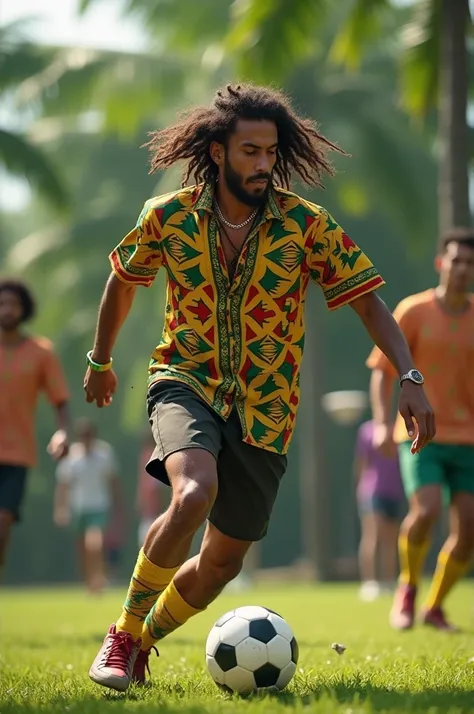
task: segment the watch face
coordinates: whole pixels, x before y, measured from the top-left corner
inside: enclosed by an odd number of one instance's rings
[[[414,369],[410,371],[410,377],[414,382],[422,384],[424,382],[424,378],[423,377],[419,371],[415,369]]]

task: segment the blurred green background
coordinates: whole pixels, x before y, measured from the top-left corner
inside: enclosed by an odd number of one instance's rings
[[[73,7],[79,28],[96,16],[95,38],[77,36],[70,45],[35,29],[36,25],[8,0],[0,31],[0,273],[21,276],[31,284],[40,306],[33,330],[54,340],[71,386],[73,416],[92,416],[103,438],[111,442],[119,454],[123,484],[130,504],[129,536],[120,571],[127,576],[136,551],[134,502],[140,435],[146,423],[144,404],[147,360],[161,333],[165,283],[161,275],[151,290],[140,290],[132,314],[122,332],[114,356],[121,387],[111,408],[100,412],[85,404],[82,391],[85,353],[91,347],[98,304],[109,271],[107,253],[132,228],[146,198],[179,187],[180,169],[149,177],[144,143],[147,131],[166,125],[186,106],[209,102],[219,84],[238,79],[277,84],[290,94],[298,111],[317,120],[325,134],[352,155],[336,159],[338,173],[323,192],[293,187],[312,200],[325,206],[367,253],[388,282],[381,295],[392,309],[404,295],[431,287],[436,279],[433,263],[438,233],[450,224],[470,224],[468,180],[473,145],[468,101],[474,87],[472,36],[467,0],[418,0],[410,3],[381,0],[143,0],[84,0]],[[306,311],[312,346],[305,358],[315,386],[306,397],[290,454],[290,465],[262,553],[263,567],[286,566],[309,554],[308,525],[302,527],[300,476],[316,454],[325,498],[312,506],[327,557],[325,577],[340,577],[344,560],[354,561],[358,535],[352,467],[355,427],[339,427],[320,412],[320,395],[334,389],[367,389],[368,372],[363,363],[372,345],[350,308],[330,315],[314,289]],[[50,408],[42,404],[37,418],[41,460],[31,479],[23,523],[16,529],[5,582],[18,583],[67,581],[76,578],[71,535],[57,530],[51,522],[54,467],[43,451],[54,425]],[[310,414],[318,427],[311,444],[300,423]],[[38,15],[49,9],[48,2],[29,7]],[[116,26],[130,35],[128,42],[113,33]],[[107,25],[107,12],[118,18],[117,25]]]

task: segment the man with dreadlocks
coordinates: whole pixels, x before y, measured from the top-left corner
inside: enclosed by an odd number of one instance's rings
[[[89,354],[84,386],[87,400],[101,407],[109,405],[117,386],[111,355],[119,330],[130,310],[138,284],[150,287],[160,267],[167,272],[167,301],[163,334],[149,365],[148,411],[156,446],[146,470],[172,487],[171,505],[151,526],[137,560],[121,616],[109,630],[89,673],[94,682],[123,692],[132,680],[143,684],[152,646],[207,607],[239,572],[250,545],[264,537],[285,464],[299,400],[299,374],[304,342],[304,302],[310,278],[321,287],[330,310],[349,303],[401,378],[399,408],[413,442],[412,451],[417,452],[435,435],[434,419],[404,337],[383,301],[373,292],[384,283],[371,262],[324,209],[288,191],[293,173],[307,184],[320,186],[324,174],[333,174],[326,152],[339,149],[321,134],[312,122],[297,116],[284,94],[266,88],[243,84],[219,90],[211,106],[190,111],[176,125],[151,135],[152,171],[166,169],[182,159],[187,163],[182,190],[146,201],[136,226],[110,255],[112,271],[101,302],[94,345]],[[186,561],[193,536],[207,518],[208,522],[199,554]]]

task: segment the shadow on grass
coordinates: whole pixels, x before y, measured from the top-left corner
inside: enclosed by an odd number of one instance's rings
[[[328,700],[347,706],[347,711],[351,711],[351,705],[361,706],[366,705],[369,712],[400,712],[440,714],[451,711],[473,714],[473,693],[456,689],[426,689],[421,692],[417,692],[389,689],[365,683],[351,685],[340,683],[332,687],[319,686],[300,695],[289,691],[274,694],[260,693],[246,697],[245,701],[257,704],[261,701],[272,699],[277,704],[295,708],[308,707],[308,711],[315,711],[319,700],[322,713]],[[124,694],[107,692],[98,697],[85,692],[81,695],[52,698],[48,704],[40,705],[27,702],[10,702],[3,700],[1,708],[2,714],[63,714],[65,710],[70,714],[102,714],[108,710],[115,713],[129,712],[144,709],[151,714],[175,714],[179,712],[187,714],[204,714],[208,711],[210,700],[208,692],[203,692],[203,701],[200,705],[193,697],[177,691],[178,697],[168,702],[161,691],[155,702],[135,689]],[[223,709],[230,711],[236,697],[222,697],[216,692],[216,703],[220,700]]]
[[[327,697],[341,704],[352,705],[370,703],[369,711],[376,712],[380,711],[415,712],[447,712],[453,709],[457,712],[468,712],[472,714],[474,701],[472,692],[458,689],[431,689],[427,688],[419,692],[392,689],[367,683],[354,684],[338,683],[330,687],[324,685],[318,686],[304,694],[299,695],[289,691],[273,694],[278,701],[287,706],[311,705],[320,699]]]

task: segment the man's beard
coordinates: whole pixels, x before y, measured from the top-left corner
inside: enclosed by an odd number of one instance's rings
[[[242,177],[232,167],[226,155],[224,166],[224,177],[229,191],[234,195],[237,200],[246,205],[252,207],[259,207],[263,205],[267,202],[268,197],[271,187],[271,174],[258,175],[252,176],[251,179],[267,179],[268,183],[264,191],[258,194],[249,193],[244,187]]]

